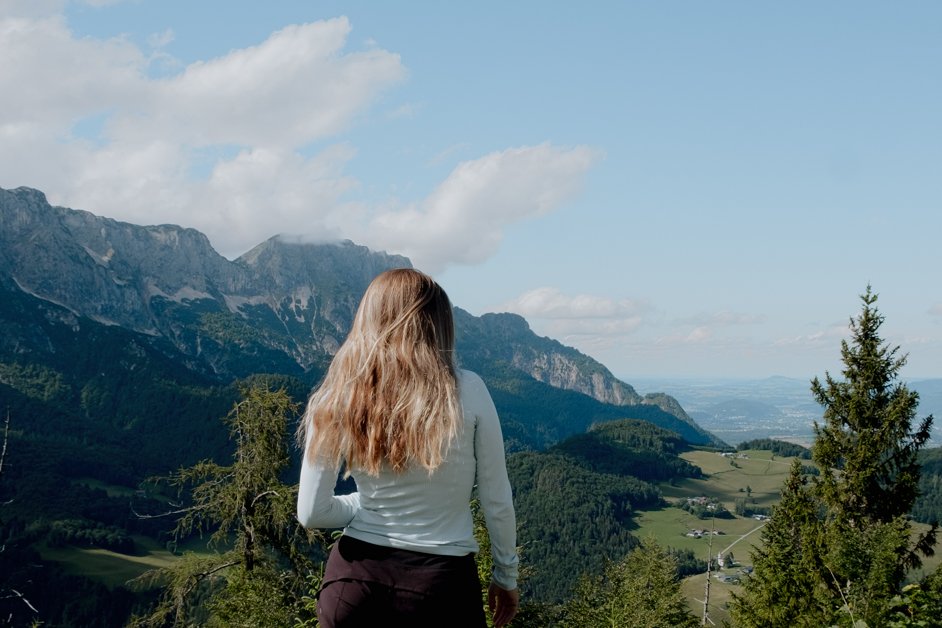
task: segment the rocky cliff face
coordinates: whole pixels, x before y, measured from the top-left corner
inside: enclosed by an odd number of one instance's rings
[[[87,212],[50,206],[42,192],[26,188],[0,192],[0,271],[25,292],[99,322],[170,339],[184,354],[202,355],[206,341],[233,340],[216,333],[222,321],[231,333],[239,320],[265,331],[263,343],[290,355],[304,370],[336,350],[346,333],[362,292],[375,275],[389,268],[412,266],[405,257],[373,252],[349,242],[313,245],[290,244],[274,237],[232,262],[216,253],[203,233],[173,225],[140,226],[99,217]],[[216,370],[226,368],[208,357]]]
[[[459,359],[475,365],[488,362],[496,362],[508,365],[527,374],[537,380],[557,388],[580,392],[604,403],[619,406],[653,405],[691,425],[696,424],[676,400],[663,393],[639,395],[633,387],[616,378],[606,367],[577,350],[546,337],[540,337],[533,333],[525,319],[515,314],[485,314],[479,318],[457,308],[455,321],[459,331]]]
[[[27,188],[0,191],[0,282],[68,310],[78,317],[167,340],[187,358],[189,367],[227,379],[259,372],[298,374],[322,371],[345,337],[362,294],[372,277],[389,268],[412,267],[407,258],[371,251],[348,241],[328,244],[294,244],[275,237],[264,242],[232,262],[217,253],[203,233],[173,225],[140,226],[100,217],[88,212],[50,206],[42,192]],[[456,310],[460,358],[468,366],[485,371],[501,364],[556,388],[579,392],[606,404],[620,406],[655,405],[686,423],[694,424],[676,401],[666,395],[641,397],[631,386],[618,380],[604,366],[581,353],[554,340],[536,336],[523,318],[510,314],[488,314],[478,317]]]
[[[226,292],[238,291],[247,285],[248,277],[213,250],[205,236],[197,231],[170,225],[142,227],[95,216],[89,213],[50,206],[41,192],[25,188],[10,191],[0,190],[0,245],[3,249],[2,270],[24,291],[46,300],[61,304],[75,312],[98,321],[152,334],[159,334],[160,324],[149,306],[153,297],[184,299],[212,298]]]
[[[526,373],[537,380],[555,387],[580,392],[605,403],[616,405],[633,405],[643,401],[640,395],[629,385],[617,379],[603,366],[585,355],[550,338],[540,337],[533,333],[525,319],[515,314],[486,314],[478,319],[465,312],[458,309],[456,324],[468,338],[461,348],[461,358],[498,360]]]

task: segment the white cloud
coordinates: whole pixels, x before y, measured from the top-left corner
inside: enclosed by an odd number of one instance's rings
[[[766,321],[766,317],[762,315],[740,313],[723,310],[711,313],[702,313],[669,321],[664,321],[660,326],[666,330],[660,335],[652,338],[652,342],[658,347],[711,346],[721,351],[732,344],[742,346],[748,342],[737,332],[740,327],[760,325]]]
[[[413,103],[407,103],[397,107],[394,109],[386,113],[386,118],[392,120],[414,118],[422,107]]]
[[[136,109],[146,103],[146,83],[142,74],[145,64],[144,55],[134,46],[122,39],[103,40],[77,39],[72,36],[63,18],[56,16],[40,19],[8,18],[0,20],[0,57],[6,61],[0,65],[0,90],[5,95],[0,101],[0,118],[5,126],[14,125],[33,136],[60,138],[67,137],[74,122],[86,116],[110,110]]]
[[[368,207],[345,198],[359,183],[343,171],[356,152],[341,136],[388,89],[407,75],[398,55],[371,44],[364,50],[345,51],[351,27],[346,17],[285,27],[257,45],[184,66],[160,49],[174,38],[171,29],[151,36],[146,52],[125,38],[99,39],[75,36],[62,16],[0,18],[0,58],[14,61],[0,66],[0,187],[32,186],[45,191],[51,202],[141,224],[174,223],[203,230],[223,255],[236,256],[275,233],[314,238],[345,237],[378,249],[409,255],[419,267],[435,272],[450,264],[475,264],[496,252],[508,225],[552,211],[575,195],[598,153],[586,147],[559,147],[548,144],[507,149],[461,163],[423,200]],[[155,64],[176,73],[154,77]],[[44,3],[45,10],[61,9],[62,3]]]
[[[460,142],[447,147],[432,157],[429,161],[429,165],[437,165],[442,163],[457,153],[468,150],[471,146],[466,142]]]
[[[365,228],[358,224],[349,225],[347,231],[356,235],[354,239],[372,246],[408,255],[418,267],[434,273],[450,264],[473,264],[483,261],[495,253],[501,243],[505,227],[513,223],[550,212],[575,195],[581,187],[585,173],[597,158],[596,152],[586,147],[563,148],[542,144],[504,150],[461,163],[423,202],[376,213]]]
[[[120,4],[124,2],[131,2],[140,0],[0,0],[0,16],[33,17],[43,17],[59,13],[69,4],[87,5],[96,8]]]
[[[202,229],[223,254],[235,255],[277,232],[325,233],[331,215],[343,210],[337,198],[356,183],[342,171],[354,151],[344,144],[329,146],[310,157],[312,143],[341,134],[386,89],[406,76],[398,55],[379,49],[345,53],[344,48],[351,26],[345,18],[285,27],[257,46],[236,50],[215,59],[194,63],[169,78],[148,77],[148,65],[156,60],[166,64],[166,54],[147,55],[124,38],[101,40],[74,37],[62,16],[0,19],[0,59],[17,61],[0,65],[0,187],[28,185],[44,190],[53,202],[139,223],[173,222]],[[173,37],[169,30],[150,42],[159,46]],[[45,10],[61,8],[60,3],[46,3]]]
[[[147,39],[147,44],[154,48],[161,48],[166,46],[173,42],[174,38],[173,30],[168,28],[159,33],[152,33]]]
[[[556,288],[542,287],[524,293],[512,301],[500,306],[507,311],[514,312],[526,317],[562,319],[634,318],[647,309],[645,305],[635,301],[625,299],[621,300],[590,295],[582,295],[568,296]]]
[[[928,312],[931,316],[938,317],[942,317],[942,303],[933,305]]]
[[[181,74],[166,81],[157,81],[148,134],[156,132],[198,145],[229,144],[271,147],[299,147],[345,130],[356,115],[372,102],[380,91],[404,78],[405,72],[398,55],[379,49],[341,54],[351,28],[345,17],[331,20],[287,27],[275,33],[260,45],[231,52],[224,57],[192,64]],[[133,114],[125,133],[141,130]]]
[[[119,4],[123,2],[130,1],[128,0],[80,0],[80,3],[84,3],[94,7],[102,7]]]
[[[577,348],[607,364],[633,364],[632,368],[644,372],[651,364],[658,363],[668,355],[679,361],[690,355],[717,356],[744,355],[757,350],[753,340],[739,333],[740,328],[763,323],[766,317],[725,311],[680,318],[667,318],[661,310],[645,300],[611,298],[584,294],[570,295],[550,286],[529,291],[494,309],[518,313],[527,319],[536,333],[552,337]]]
[[[584,350],[631,335],[643,325],[653,310],[646,303],[624,299],[619,300],[591,295],[568,295],[555,288],[542,287],[527,292],[508,302],[499,306],[494,310],[513,312],[525,317],[539,333],[570,342]]]
[[[847,338],[850,332],[849,326],[847,322],[836,322],[808,334],[804,334],[779,338],[772,343],[775,347],[801,346],[812,347],[819,347],[823,345],[832,346],[837,346],[841,339]]]
[[[7,17],[26,17],[30,18],[43,17],[60,12],[67,4],[67,0],[3,0],[0,3],[0,18]]]
[[[570,296],[553,287],[542,287],[527,292],[493,309],[513,312],[524,316],[539,333],[562,339],[588,352],[603,350],[610,351],[617,347],[631,347],[634,351],[640,342],[660,347],[672,347],[713,344],[718,347],[745,342],[733,332],[732,336],[727,330],[760,324],[766,320],[764,316],[723,311],[669,320],[657,308],[643,300],[621,299],[582,294]]]
[[[713,333],[711,329],[707,327],[700,326],[693,329],[685,338],[685,342],[692,343],[700,343],[708,341],[713,337]]]
[[[342,167],[353,156],[354,150],[349,145],[334,145],[309,160],[289,151],[257,149],[243,151],[233,159],[218,164],[204,187],[198,204],[210,207],[226,207],[226,216],[207,216],[204,225],[197,228],[210,229],[220,218],[231,220],[232,230],[216,238],[230,250],[243,250],[277,233],[292,235],[303,233],[319,240],[347,237],[330,226],[333,216],[346,210],[339,200],[342,194],[356,186],[356,180],[342,173]]]

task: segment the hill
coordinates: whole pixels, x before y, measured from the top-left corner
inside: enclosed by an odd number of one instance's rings
[[[508,460],[508,470],[515,495],[520,538],[525,561],[533,573],[523,586],[527,595],[538,601],[558,602],[567,598],[581,573],[600,571],[606,559],[619,560],[638,543],[631,531],[634,526],[632,520],[637,510],[659,507],[663,502],[662,493],[653,482],[700,476],[700,470],[677,457],[688,448],[677,434],[638,420],[621,420],[597,425],[589,433],[568,438],[545,452],[525,452],[511,455]]]

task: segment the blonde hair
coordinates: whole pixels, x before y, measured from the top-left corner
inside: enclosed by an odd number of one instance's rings
[[[446,293],[431,277],[413,269],[397,269],[384,272],[375,278],[367,289],[358,308],[351,331],[335,356],[322,383],[309,400],[301,427],[306,436],[308,460],[337,464],[345,463],[347,470],[358,469],[375,476],[385,464],[397,473],[417,464],[432,472],[442,463],[448,446],[457,433],[461,417],[454,358],[454,326],[451,305]]]

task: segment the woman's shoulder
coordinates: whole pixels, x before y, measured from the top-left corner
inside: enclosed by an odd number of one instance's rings
[[[483,379],[475,372],[463,368],[457,370],[457,380],[459,387],[466,386],[484,386]]]
[[[480,409],[482,403],[491,399],[489,391],[483,379],[475,372],[463,369],[459,369],[457,375],[457,380],[459,395],[466,410],[472,407],[476,411]]]
[[[481,381],[481,376],[474,372],[467,369],[457,369],[458,381],[469,381],[474,380]]]

